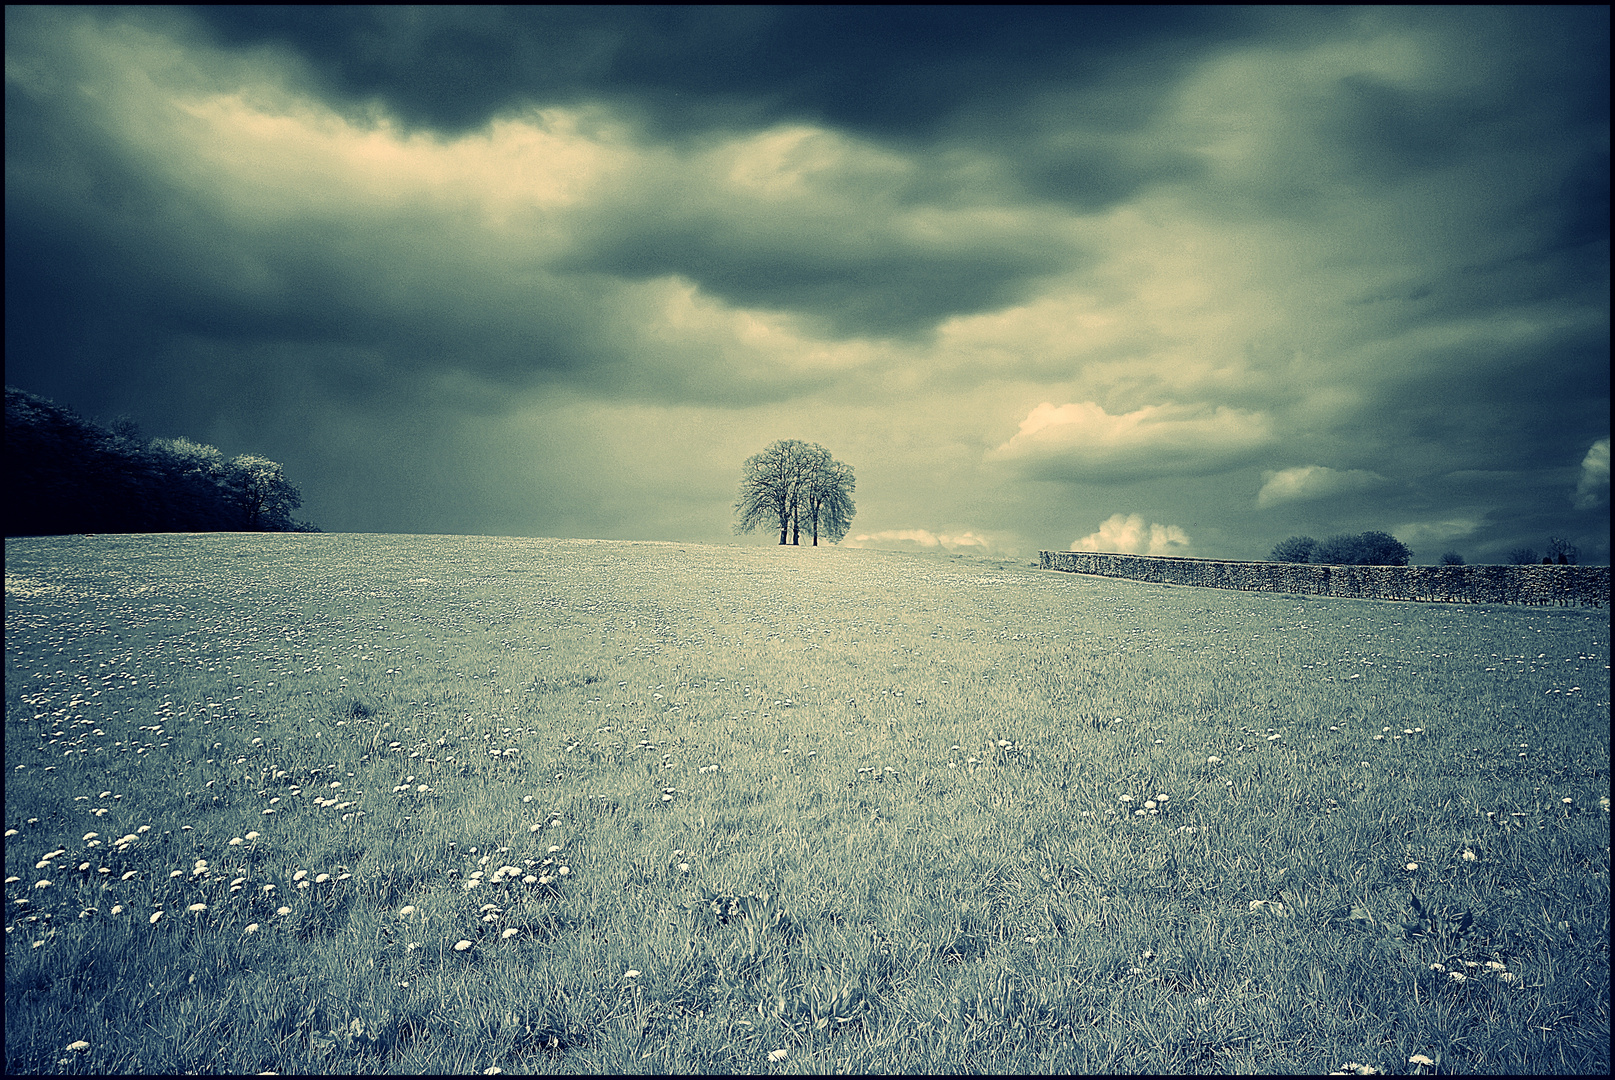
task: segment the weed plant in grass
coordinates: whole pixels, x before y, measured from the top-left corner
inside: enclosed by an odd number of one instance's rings
[[[14,1072],[947,1072],[1325,1072],[1337,1070],[1605,1073],[1609,1063],[1609,627],[1607,611],[1401,604],[1175,588],[1038,571],[1019,564],[868,551],[517,539],[295,534],[8,539],[6,575],[6,1070]]]

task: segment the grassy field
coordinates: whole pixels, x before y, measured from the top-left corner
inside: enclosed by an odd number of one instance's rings
[[[1403,604],[1152,586],[943,555],[471,537],[215,535],[9,539],[6,546],[6,1067],[8,1072],[1242,1072],[1605,1073],[1609,1065],[1609,622],[1607,610]]]

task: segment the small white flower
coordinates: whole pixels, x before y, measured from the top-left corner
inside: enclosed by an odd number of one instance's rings
[[[1415,862],[1406,863],[1406,870],[1411,872],[1419,870],[1419,864]]]
[[[245,834],[245,839],[249,841],[255,840],[261,835],[255,831],[250,831]]]
[[[308,875],[308,871],[304,870],[299,870],[294,873],[292,881],[297,882],[302,882]]]
[[[250,923],[244,929],[244,933],[249,934],[256,933],[260,928],[260,924],[256,923]]]
[[[1221,763],[1223,759],[1216,755],[1208,757],[1207,762],[1210,765],[1216,765]]]
[[[503,940],[507,940],[519,934],[519,929],[512,927],[513,928],[508,928],[502,933],[501,938]]]
[[[638,978],[642,973],[640,970],[634,969],[630,969],[624,973],[624,978]]]
[[[80,1052],[87,1051],[91,1045],[87,1041],[81,1040],[77,1040],[67,1045],[66,1050],[74,1052]]]
[[[154,925],[163,917],[163,912],[160,910],[154,913],[149,919],[150,924]]]
[[[115,916],[122,913],[124,909],[123,905],[117,904],[112,907],[111,914]]]
[[[1409,1063],[1421,1066],[1433,1066],[1437,1063],[1433,1059],[1423,1054],[1413,1054],[1408,1060]]]
[[[198,902],[189,905],[186,910],[190,913],[196,913],[205,912],[207,909],[207,904]]]
[[[570,875],[570,870],[568,866],[561,866],[558,871],[559,876],[564,877]]]
[[[1473,862],[1478,860],[1477,854],[1471,850],[1465,850],[1462,855],[1463,860]]]
[[[455,952],[462,952],[472,948],[472,941],[462,939],[453,946]]]
[[[285,916],[291,914],[292,909],[288,906],[282,906],[277,909],[276,914],[280,916]]]
[[[324,883],[330,880],[330,875],[327,873],[322,873],[315,877],[315,883]]]
[[[769,1062],[777,1062],[782,1061],[787,1058],[789,1051],[784,1048],[772,1051],[768,1055]]]
[[[400,909],[398,913],[400,917],[406,917],[415,913],[416,909],[413,905],[406,905]]]

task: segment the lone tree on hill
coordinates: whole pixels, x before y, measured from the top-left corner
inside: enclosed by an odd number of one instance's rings
[[[778,525],[781,545],[788,543],[799,545],[804,518],[816,547],[821,532],[834,543],[843,537],[856,511],[851,496],[855,483],[852,467],[835,460],[823,446],[798,440],[779,440],[745,462],[739,498],[734,506],[739,518],[734,527],[736,533],[748,533],[764,522]]]

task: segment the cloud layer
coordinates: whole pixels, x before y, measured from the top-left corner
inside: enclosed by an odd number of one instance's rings
[[[1257,506],[1264,508],[1288,502],[1322,499],[1341,494],[1363,490],[1384,482],[1384,478],[1368,470],[1336,470],[1323,466],[1298,466],[1278,471],[1263,471],[1264,483],[1257,496]]]
[[[1178,526],[1151,523],[1146,525],[1143,517],[1137,514],[1125,515],[1117,512],[1103,522],[1097,531],[1073,542],[1069,550],[1165,556],[1191,557],[1196,554],[1188,535]]]
[[[1608,9],[1204,9],[20,8],[7,8],[7,381],[85,412],[276,458],[304,485],[306,515],[328,528],[725,540],[740,462],[778,437],[816,440],[859,470],[857,536],[992,537],[1002,550],[1056,547],[1119,505],[1146,521],[1181,522],[1205,556],[1260,557],[1282,536],[1400,527],[1434,537],[1461,521],[1471,562],[1565,534],[1590,558],[1608,558]]]

